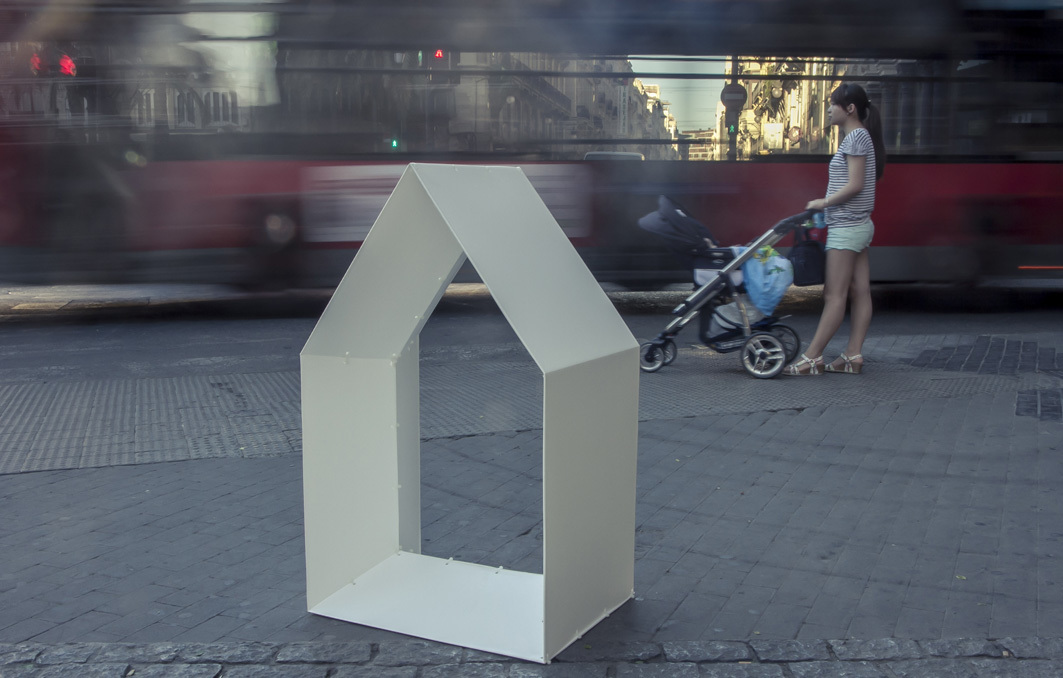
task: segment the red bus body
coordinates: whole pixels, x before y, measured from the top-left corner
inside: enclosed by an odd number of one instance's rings
[[[36,282],[58,279],[126,280],[327,286],[338,282],[360,243],[362,230],[343,237],[315,237],[315,202],[325,197],[344,200],[343,191],[360,191],[381,205],[406,163],[361,163],[260,160],[165,161],[126,166],[116,171],[103,213],[93,213],[94,201],[72,208],[86,252],[105,256],[108,268],[79,277],[79,253],[50,234],[35,203],[41,193],[30,188],[32,176],[13,169],[34,167],[16,146],[0,147],[6,179],[0,186],[0,278]],[[874,281],[969,281],[984,277],[1057,277],[1063,274],[1063,164],[1012,162],[891,162],[877,187],[872,269]],[[638,230],[636,219],[654,209],[658,194],[673,197],[727,245],[745,244],[784,217],[802,210],[808,200],[822,195],[826,184],[826,159],[794,162],[578,162],[539,165],[583,179],[568,191],[586,207],[578,224],[566,223],[566,231],[600,281],[652,285],[689,278],[652,235]],[[263,220],[277,212],[291,218],[298,228],[292,241],[274,243],[263,237]],[[336,190],[315,190],[306,177],[324,171],[348,172],[354,179]],[[357,217],[365,225],[376,216],[369,211]],[[373,175],[359,185],[359,172]]]

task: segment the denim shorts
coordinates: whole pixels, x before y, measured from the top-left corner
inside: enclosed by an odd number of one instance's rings
[[[874,234],[874,226],[870,219],[865,222],[854,226],[842,227],[828,227],[825,249],[849,250],[860,253],[870,245]]]

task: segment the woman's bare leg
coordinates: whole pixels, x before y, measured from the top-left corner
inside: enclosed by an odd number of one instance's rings
[[[838,330],[845,316],[847,298],[853,278],[855,263],[858,257],[858,253],[848,250],[826,250],[826,269],[824,291],[824,306],[816,332],[804,355],[814,359],[821,357],[826,345]]]
[[[872,316],[872,300],[870,290],[870,279],[869,250],[866,248],[856,256],[849,293],[850,305],[850,336],[846,352],[848,356],[860,355],[862,351],[862,346],[868,331]]]

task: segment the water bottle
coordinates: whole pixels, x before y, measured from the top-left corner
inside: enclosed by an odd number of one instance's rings
[[[826,228],[826,225],[823,211],[818,211],[813,214],[813,228],[817,229],[821,229]]]

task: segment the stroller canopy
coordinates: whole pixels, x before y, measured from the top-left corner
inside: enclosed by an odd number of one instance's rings
[[[691,249],[701,249],[714,246],[718,242],[709,229],[686,213],[676,202],[663,195],[658,198],[658,210],[638,219],[638,226],[665,239],[676,252],[689,253]],[[705,239],[711,241],[712,245],[706,244]]]

